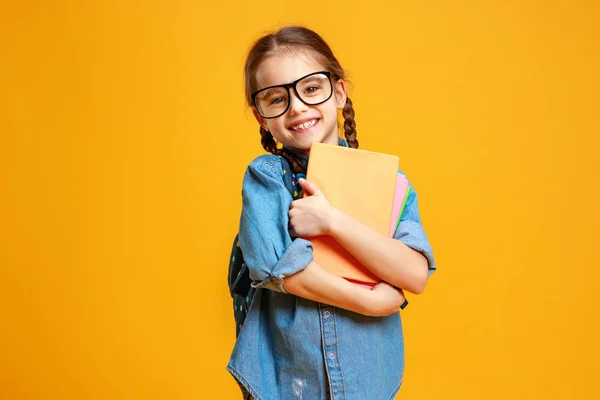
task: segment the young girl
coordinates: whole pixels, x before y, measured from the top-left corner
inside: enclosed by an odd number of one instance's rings
[[[328,46],[316,32],[300,27],[286,27],[257,41],[249,53],[245,67],[246,97],[260,126],[262,146],[270,153],[257,158],[247,167],[243,184],[243,205],[240,223],[239,241],[255,292],[246,319],[237,339],[227,369],[238,381],[246,398],[269,400],[305,399],[362,400],[393,399],[401,385],[404,367],[403,336],[399,310],[405,300],[402,290],[421,294],[435,266],[431,249],[419,217],[416,194],[412,189],[394,239],[384,236],[330,205],[319,189],[304,179],[311,144],[315,142],[358,148],[352,103],[347,96],[344,71]],[[360,262],[384,281],[369,290],[330,273],[313,261],[311,241],[304,239],[320,235],[331,235]],[[338,108],[343,111],[345,140],[338,137]],[[303,199],[298,195],[302,189],[308,196]]]

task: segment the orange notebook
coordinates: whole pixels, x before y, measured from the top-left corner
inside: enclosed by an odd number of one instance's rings
[[[317,186],[332,205],[386,236],[389,234],[398,170],[399,158],[396,156],[319,143],[314,143],[311,148],[306,178]],[[374,284],[382,281],[365,268],[348,252],[329,235],[309,238],[313,245],[315,261],[331,272],[352,281]]]

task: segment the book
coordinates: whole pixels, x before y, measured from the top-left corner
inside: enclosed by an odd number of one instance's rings
[[[395,189],[393,207],[392,211],[392,215],[390,223],[389,237],[393,237],[398,227],[410,191],[409,181],[405,176],[398,172]]]
[[[306,178],[323,192],[330,204],[382,234],[390,236],[391,224],[397,225],[406,195],[401,193],[396,196],[396,188],[399,177],[398,170],[399,158],[394,155],[373,152],[320,143],[314,143],[311,148]],[[372,286],[382,281],[364,267],[330,235],[309,238],[313,245],[314,260],[330,272],[356,283]],[[396,211],[396,223],[391,219],[396,197],[403,199]]]

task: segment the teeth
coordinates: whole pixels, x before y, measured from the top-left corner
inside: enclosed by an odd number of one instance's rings
[[[306,129],[312,126],[316,123],[316,120],[312,120],[295,126],[290,129],[295,130]]]

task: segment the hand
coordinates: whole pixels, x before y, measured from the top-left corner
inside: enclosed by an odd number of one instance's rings
[[[289,227],[291,236],[298,237],[304,237],[306,238],[323,235],[327,235],[330,233],[335,211],[321,191],[312,183],[300,178],[299,183],[304,190],[306,197],[292,202],[290,207],[289,216]]]
[[[404,303],[405,299],[403,291],[385,282],[381,282],[374,287],[371,291],[373,297],[372,302],[368,307],[367,313],[373,316],[388,316],[400,311],[400,306]]]

